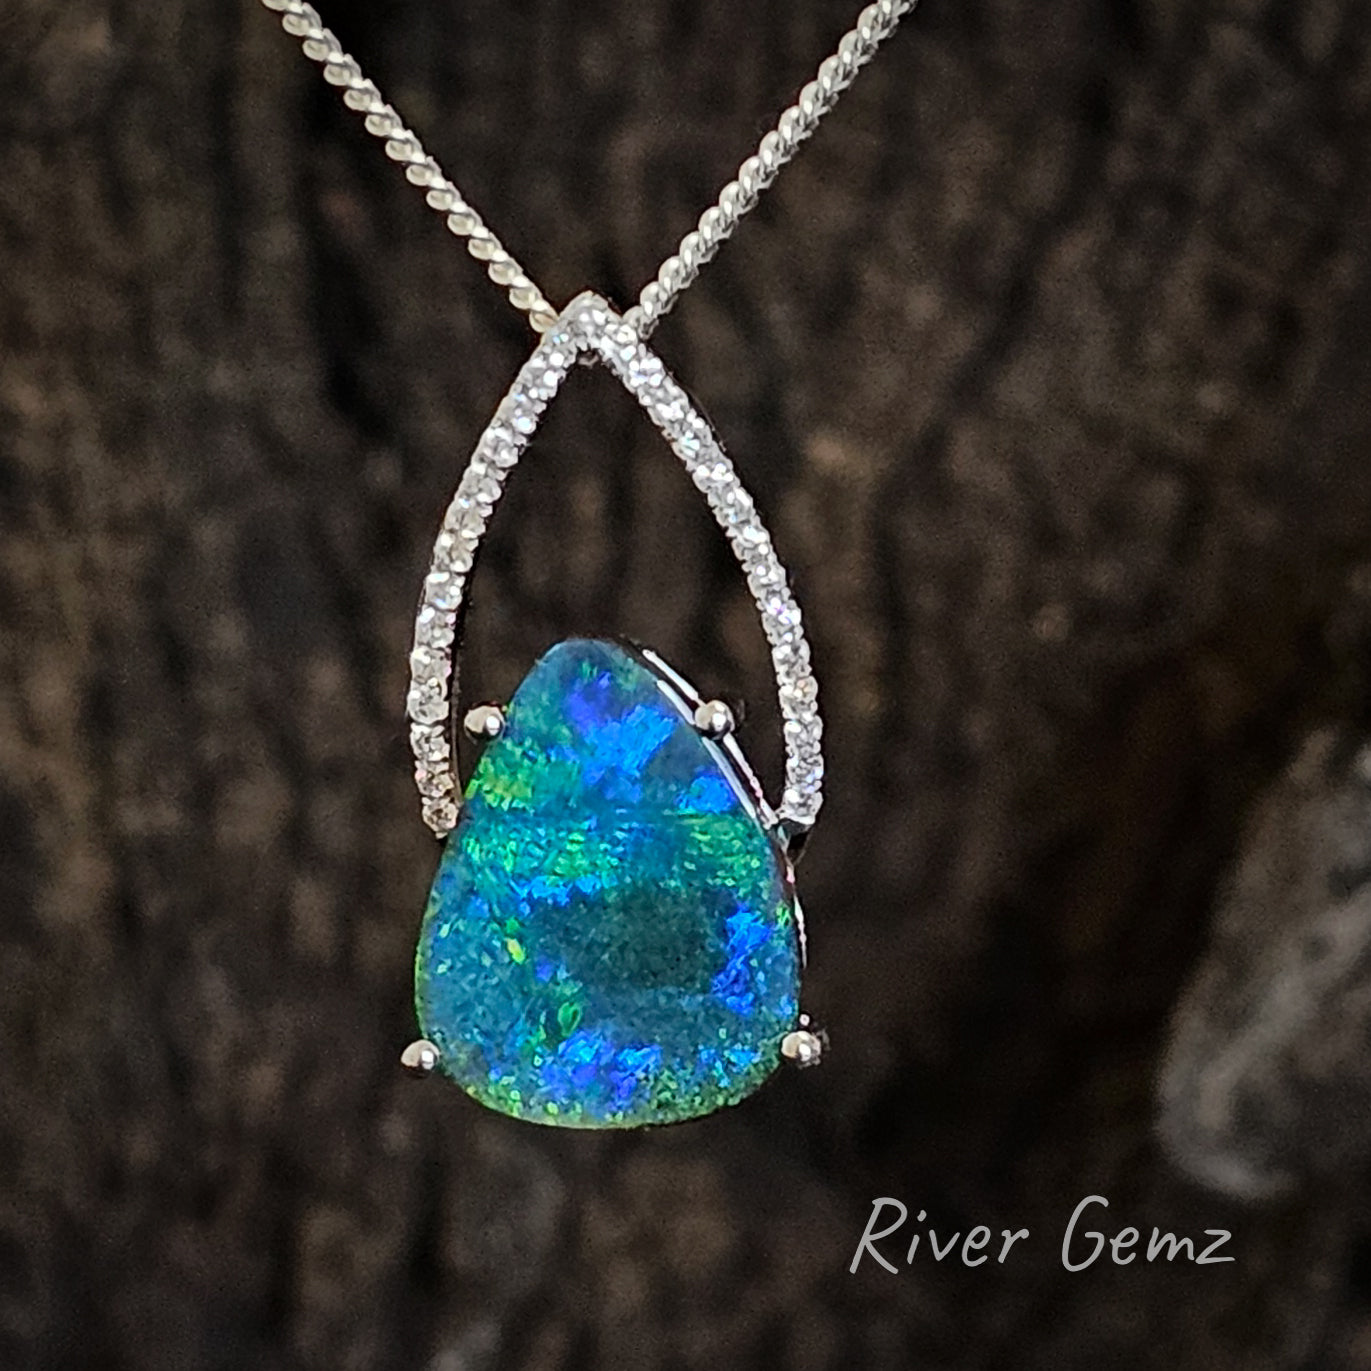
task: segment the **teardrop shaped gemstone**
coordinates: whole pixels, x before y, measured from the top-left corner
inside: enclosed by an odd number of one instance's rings
[[[778,1064],[781,1039],[796,1026],[799,977],[797,918],[788,861],[759,821],[749,785],[719,745],[698,734],[684,698],[640,657],[608,641],[570,640],[555,646],[536,663],[509,704],[504,731],[486,747],[471,779],[458,825],[449,838],[429,898],[416,957],[416,1001],[421,1032],[439,1048],[441,1069],[484,1105],[526,1120],[584,1128],[625,1127],[685,1120],[737,1102],[755,1090]]]

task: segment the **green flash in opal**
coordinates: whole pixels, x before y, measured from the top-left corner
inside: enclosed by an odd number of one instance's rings
[[[504,732],[487,746],[469,783],[458,825],[449,838],[428,901],[416,957],[416,1003],[421,1033],[439,1048],[441,1069],[477,1101],[523,1120],[582,1128],[628,1127],[683,1121],[734,1104],[757,1089],[778,1064],[781,1039],[796,1027],[800,966],[796,910],[788,861],[759,820],[749,786],[717,744],[700,736],[680,695],[638,656],[608,641],[570,640],[555,646],[536,663],[509,704]]]

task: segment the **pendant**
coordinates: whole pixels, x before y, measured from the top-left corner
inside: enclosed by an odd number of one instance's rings
[[[478,444],[439,533],[417,620],[408,708],[425,820],[446,845],[426,908],[416,956],[416,1004],[421,1034],[402,1060],[420,1074],[438,1068],[479,1102],[532,1122],[586,1128],[626,1127],[683,1121],[740,1101],[760,1086],[784,1057],[808,1066],[818,1059],[822,1043],[797,1007],[805,941],[790,861],[819,810],[823,769],[815,686],[799,613],[770,539],[712,430],[656,356],[601,298],[587,293],[572,303],[541,341]],[[584,358],[607,366],[643,406],[704,494],[735,550],[759,609],[775,667],[787,755],[782,803],[772,810],[735,741],[728,707],[701,697],[654,653],[606,641],[575,639],[556,644],[534,665],[505,710],[485,705],[467,715],[468,731],[487,741],[459,807],[450,728],[455,689],[454,651],[467,578],[503,485],[575,362]]]

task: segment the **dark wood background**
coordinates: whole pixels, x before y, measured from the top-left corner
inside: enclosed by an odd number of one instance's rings
[[[250,0],[5,0],[0,35],[0,1367],[71,1371],[617,1371],[1091,1367],[1342,1371],[1371,1366],[1367,1033],[1363,706],[1370,608],[1371,11],[1351,0],[928,0],[657,336],[661,352],[714,418],[793,568],[814,638],[831,740],[832,797],[800,873],[811,929],[810,1007],[832,1031],[831,1060],[721,1117],[644,1136],[561,1136],[487,1115],[450,1088],[401,1079],[413,938],[436,856],[412,795],[403,713],[410,621],[436,523],[469,450],[532,337],[264,11]],[[335,0],[324,15],[555,300],[592,285],[626,304],[843,30],[856,0]],[[651,643],[703,687],[753,701],[744,741],[773,780],[779,756],[764,646],[736,569],[691,486],[612,381],[589,372],[571,388],[503,505],[478,576],[466,661],[471,699],[507,694],[542,647],[574,631],[624,632]],[[897,1195],[941,1230],[1031,1228],[1005,1266],[846,1270],[874,1195]],[[1062,1268],[1057,1247],[1072,1206],[1103,1193],[1115,1228],[1232,1229],[1233,1265]],[[1247,830],[1242,899],[1221,896]]]

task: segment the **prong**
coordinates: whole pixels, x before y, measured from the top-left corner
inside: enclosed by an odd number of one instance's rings
[[[702,702],[694,711],[694,725],[697,731],[707,738],[720,739],[733,733],[736,726],[736,719],[733,711],[727,703],[721,700],[715,699]]]
[[[464,728],[469,737],[476,741],[490,741],[500,736],[504,729],[506,720],[503,709],[499,705],[487,703],[479,705],[468,711],[464,718]]]
[[[401,1055],[401,1066],[412,1075],[422,1078],[431,1074],[439,1064],[440,1054],[435,1044],[424,1038],[410,1044]]]
[[[816,1032],[806,1028],[801,1028],[787,1034],[782,1041],[780,1051],[785,1058],[799,1068],[806,1068],[818,1065],[822,1058],[826,1044],[826,1035],[822,1031]]]

